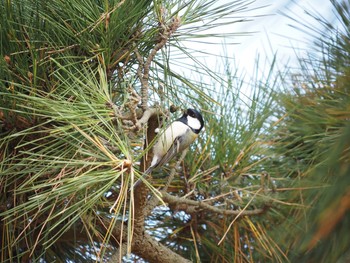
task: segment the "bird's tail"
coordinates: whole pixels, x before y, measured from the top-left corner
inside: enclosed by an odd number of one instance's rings
[[[147,177],[147,175],[148,175],[152,172],[153,168],[154,167],[149,167],[143,174],[134,184],[132,187],[133,188],[134,188],[140,185],[142,181],[143,178]]]

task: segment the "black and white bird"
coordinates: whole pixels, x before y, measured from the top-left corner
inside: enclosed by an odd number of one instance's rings
[[[178,119],[173,122],[163,131],[162,131],[153,147],[153,158],[150,166],[144,173],[142,177],[146,176],[152,172],[155,169],[162,166],[167,163],[177,154],[181,152],[187,148],[198,136],[204,125],[204,122],[201,114],[197,110],[193,109],[187,109],[181,118]],[[134,187],[138,185],[142,180],[139,179],[134,185]]]

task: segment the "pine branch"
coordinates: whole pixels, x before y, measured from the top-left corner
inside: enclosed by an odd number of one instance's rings
[[[149,262],[154,262],[185,263],[192,262],[187,260],[163,245],[157,241],[151,236],[144,232],[141,234],[135,234],[133,237],[133,244],[132,249],[133,253],[141,257]],[[119,246],[115,252],[109,260],[110,263],[115,262],[121,262],[121,257],[127,254],[127,245],[128,244],[124,243]]]
[[[140,256],[145,260],[152,263],[152,262],[157,263],[161,262],[176,263],[190,263],[191,261],[184,258],[163,245],[147,233],[143,232],[142,235],[138,235],[134,236],[134,240],[133,252]]]
[[[144,111],[148,108],[148,86],[150,66],[156,55],[159,50],[164,47],[166,43],[172,34],[178,29],[181,24],[181,20],[179,17],[175,17],[169,25],[165,24],[164,21],[159,21],[160,27],[161,28],[159,41],[154,47],[149,54],[145,62],[142,57],[137,48],[135,48],[135,52],[137,60],[138,60],[139,66],[137,70],[137,74],[140,80],[141,84],[141,106]]]
[[[179,197],[173,196],[166,192],[162,191],[162,195],[163,201],[171,205],[175,206],[177,210],[181,210],[190,213],[194,213],[199,211],[204,210],[218,214],[226,215],[230,215],[237,216],[237,215],[244,216],[249,216],[258,215],[264,213],[270,206],[270,204],[266,204],[263,208],[242,211],[238,210],[233,210],[221,209],[217,207],[208,204],[202,201],[197,201]]]

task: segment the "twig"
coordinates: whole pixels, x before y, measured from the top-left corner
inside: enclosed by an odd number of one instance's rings
[[[144,64],[144,61],[137,47],[135,47],[134,53],[135,51],[136,58],[139,64],[137,71],[137,76],[139,77],[140,81],[141,81],[141,85],[145,85],[142,83],[143,79],[143,75],[142,72]],[[148,85],[147,82],[146,85]]]
[[[243,210],[236,211],[237,213],[236,217],[234,218],[228,227],[226,231],[221,239],[218,243],[219,246],[222,243],[233,224],[240,216],[242,216],[248,212],[252,212],[246,209],[255,198],[256,196],[262,189],[259,189],[254,195],[248,203],[247,203],[243,209]],[[254,209],[257,210],[263,210],[258,214],[260,214],[266,210],[264,209]]]
[[[113,8],[111,11],[102,13],[98,20],[77,34],[78,35],[82,34],[85,31],[89,29],[91,30],[88,32],[91,32],[101,23],[106,19],[109,18],[112,13],[117,10],[120,6],[124,4],[125,0],[123,0],[120,2],[115,6]]]
[[[160,32],[160,39],[159,41],[150,52],[145,62],[136,47],[135,50],[136,57],[139,63],[139,66],[137,70],[137,74],[140,80],[141,84],[141,106],[143,110],[146,110],[148,106],[148,85],[150,66],[156,54],[160,49],[164,47],[167,41],[174,32],[178,29],[181,24],[181,20],[179,17],[175,17],[169,25],[165,24],[163,21],[159,21],[161,29]]]
[[[268,206],[267,203],[264,208],[260,208],[252,210],[241,210],[243,211],[235,210],[221,209],[217,207],[208,204],[202,201],[197,201],[183,198],[179,197],[173,196],[163,191],[161,191],[163,199],[163,201],[169,203],[167,204],[179,205],[183,205],[180,209],[185,211],[189,210],[191,212],[202,210],[204,210],[218,214],[240,216],[249,216],[256,215],[260,214],[264,212]]]

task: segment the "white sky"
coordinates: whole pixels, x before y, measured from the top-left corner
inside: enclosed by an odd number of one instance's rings
[[[241,43],[233,53],[240,65],[249,71],[253,69],[255,59],[257,54],[271,58],[276,51],[278,60],[282,65],[289,60],[292,64],[295,57],[295,50],[300,51],[302,55],[304,50],[309,48],[312,42],[312,37],[306,33],[291,26],[292,25],[302,27],[298,22],[294,21],[281,13],[288,15],[311,26],[316,27],[320,25],[303,10],[307,10],[314,12],[315,10],[329,21],[333,19],[332,6],[329,0],[301,0],[297,1],[283,0],[257,0],[254,5],[259,6],[270,5],[259,10],[261,13],[270,14],[270,16],[258,18],[248,24],[249,26],[243,28],[249,30],[259,32],[242,39]],[[258,12],[256,10],[252,12]]]
[[[281,13],[286,14],[313,27],[319,26],[319,24],[307,14],[304,9],[314,13],[316,12],[328,21],[333,21],[334,17],[332,10],[332,6],[329,0],[256,0],[251,6],[252,11],[243,12],[238,15],[249,18],[252,17],[253,21],[238,23],[228,26],[224,26],[215,29],[215,32],[253,32],[248,36],[239,36],[232,38],[227,38],[226,42],[234,42],[239,44],[225,46],[227,55],[234,58],[234,64],[240,71],[244,71],[249,77],[256,67],[256,60],[258,53],[262,61],[265,57],[272,59],[273,54],[277,52],[277,59],[280,68],[287,64],[290,66],[296,64],[296,50],[299,56],[303,54],[303,50],[308,49],[312,43],[312,37],[308,34],[290,26],[292,25],[302,27],[301,25]],[[199,43],[189,43],[185,44],[190,48],[207,52],[214,55],[198,56],[200,61],[207,65],[218,64],[216,56],[224,54],[222,44],[214,45],[205,45],[199,46]],[[217,0],[218,5],[226,3],[231,0]],[[268,69],[270,63],[266,61]]]

